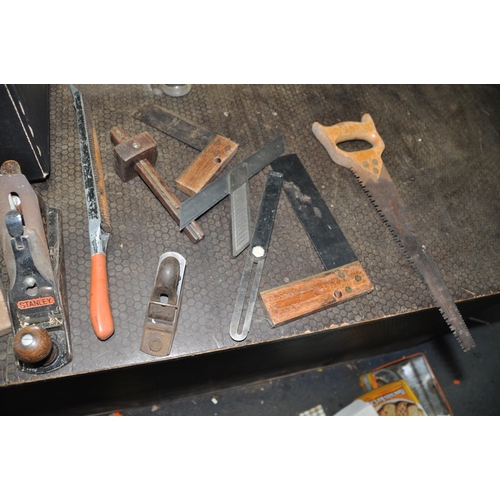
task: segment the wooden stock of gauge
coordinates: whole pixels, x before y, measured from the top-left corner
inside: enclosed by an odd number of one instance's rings
[[[127,182],[139,175],[178,225],[180,221],[180,201],[154,167],[157,157],[157,145],[153,138],[147,132],[143,132],[133,137],[129,136],[121,126],[116,126],[111,129],[110,134],[111,141],[115,145],[114,154],[115,161],[114,165],[115,171],[123,182]],[[193,221],[182,230],[193,243],[197,243],[203,239],[204,233],[196,221]]]

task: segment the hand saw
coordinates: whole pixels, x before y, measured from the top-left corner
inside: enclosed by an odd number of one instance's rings
[[[197,193],[213,180],[237,152],[238,144],[218,134],[212,132],[158,105],[150,105],[142,108],[134,114],[135,118],[202,152],[175,181],[177,189],[191,196]]]
[[[426,247],[421,242],[412,224],[409,212],[380,157],[385,147],[383,140],[377,132],[370,114],[363,114],[361,122],[344,122],[328,127],[323,126],[316,122],[312,126],[313,133],[329,154],[333,161],[342,166],[350,168],[384,220],[392,230],[408,256],[427,284],[441,313],[464,351],[468,351],[476,346],[474,341],[458,310],[438,268],[430,256]],[[347,152],[339,148],[338,143],[362,139],[372,145],[370,149],[352,152]]]
[[[267,315],[273,327],[295,320],[372,291],[373,285],[305,168],[296,154],[282,156],[270,163],[273,170],[283,174],[283,188],[297,216],[305,229],[321,260],[326,271],[303,279],[262,292],[260,296]]]
[[[87,206],[91,255],[90,297],[89,307],[91,322],[97,337],[101,340],[107,340],[114,332],[114,325],[109,298],[106,253],[111,229],[101,160],[96,131],[93,123],[91,105],[77,89],[71,85],[71,89],[74,99],[74,106],[76,111],[80,148],[83,179]]]

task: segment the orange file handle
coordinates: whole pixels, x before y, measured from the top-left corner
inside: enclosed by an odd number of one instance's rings
[[[101,340],[107,340],[114,332],[114,326],[109,297],[107,270],[106,255],[102,253],[97,253],[92,256],[91,261],[90,294],[90,317],[93,328],[97,336]]]

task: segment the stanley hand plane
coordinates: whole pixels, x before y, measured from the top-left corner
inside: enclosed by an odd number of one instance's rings
[[[64,267],[62,252],[62,234],[59,211],[45,206],[42,199],[37,196],[26,177],[22,175],[20,165],[14,161],[7,161],[0,168],[0,235],[3,254],[9,280],[9,285],[6,290],[8,307],[12,326],[13,346],[17,367],[24,372],[36,374],[48,373],[60,368],[70,362],[72,358],[65,298]]]

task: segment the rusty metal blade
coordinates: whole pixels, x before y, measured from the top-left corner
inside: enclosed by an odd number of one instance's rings
[[[216,136],[215,133],[204,128],[158,105],[148,105],[137,111],[134,115],[135,118],[196,149],[201,152]]]
[[[93,120],[91,104],[80,91],[73,86],[71,88],[74,98],[80,136],[80,143],[82,159],[82,168],[84,168],[84,181],[86,176],[93,176],[94,186],[89,191],[94,192],[97,197],[97,208],[101,229],[107,233],[111,232],[111,225],[102,164],[97,135]],[[85,165],[88,165],[87,172],[85,170]]]
[[[475,347],[475,343],[461,315],[437,266],[431,257],[427,249],[416,233],[410,218],[408,210],[404,205],[397,190],[388,173],[376,181],[369,178],[362,179],[351,169],[381,216],[404,251],[407,257],[414,266],[428,286],[438,308],[464,351],[468,351]]]
[[[313,133],[326,150],[334,162],[350,169],[363,187],[369,198],[400,244],[411,262],[428,286],[441,313],[464,351],[468,351],[476,345],[455,304],[446,284],[437,267],[417,235],[410,218],[408,210],[405,206],[392,179],[384,165],[381,156],[385,146],[375,127],[373,120],[369,114],[364,114],[360,122],[343,122],[327,127],[315,122],[312,127]],[[372,148],[349,152],[338,147],[339,143],[361,140],[371,143]]]

